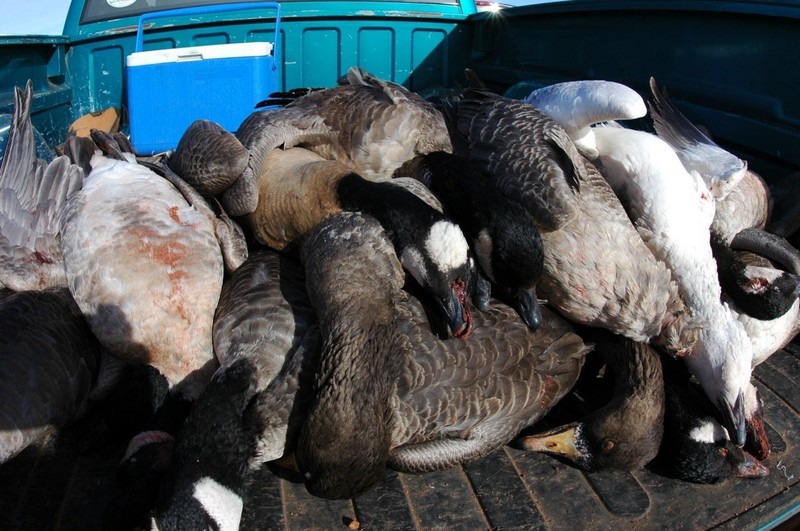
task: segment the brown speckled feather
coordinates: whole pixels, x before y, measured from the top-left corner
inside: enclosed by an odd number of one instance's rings
[[[398,327],[408,339],[414,354],[401,372],[393,402],[396,409],[390,463],[394,468],[412,472],[436,470],[481,457],[507,443],[522,429],[535,423],[573,387],[589,348],[566,321],[544,308],[542,327],[533,333],[511,308],[494,300],[487,310],[475,314],[479,325],[467,341],[441,340],[431,333],[423,308],[416,299],[408,298],[398,309]],[[427,444],[433,441],[453,438],[462,440],[473,448],[464,454],[451,454],[451,460],[436,450],[438,444]]]
[[[678,321],[684,307],[667,267],[653,256],[638,234],[612,190],[592,164],[575,153],[560,126],[530,105],[482,91],[466,90],[462,101],[457,102],[457,122],[471,149],[469,156],[480,163],[493,174],[501,190],[527,207],[537,220],[544,244],[544,270],[538,285],[538,292],[563,314],[582,324],[603,327],[638,341],[646,341],[660,335],[663,329]],[[669,348],[685,347],[670,329]]]
[[[232,216],[252,212],[256,205],[255,190],[260,168],[269,152],[276,148],[304,147],[327,159],[340,161],[367,179],[384,180],[391,178],[393,171],[404,162],[419,154],[442,150],[451,151],[449,136],[441,113],[425,100],[396,84],[389,84],[366,75],[362,83],[341,85],[333,88],[311,92],[295,100],[285,108],[254,113],[244,121],[237,132],[237,137],[251,153],[251,159],[241,178],[225,193],[223,203]]]
[[[726,242],[730,242],[741,230],[755,227],[763,229],[767,225],[770,209],[771,198],[769,188],[759,175],[747,169],[739,184],[729,192],[724,199],[717,200],[714,219],[711,226],[711,230],[722,237]]]

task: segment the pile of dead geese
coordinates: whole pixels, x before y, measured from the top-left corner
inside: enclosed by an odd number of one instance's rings
[[[32,86],[17,90],[15,111],[0,172],[0,271],[3,290],[0,342],[0,400],[4,404],[0,448],[2,462],[81,416],[91,404],[112,392],[125,366],[151,366],[164,383],[153,424],[132,439],[128,455],[155,443],[167,448],[153,516],[161,529],[217,521],[203,509],[217,497],[226,501],[227,522],[238,522],[245,476],[270,461],[295,468],[313,495],[330,498],[352,497],[379,483],[387,467],[418,474],[477,460],[507,444],[564,456],[582,468],[635,470],[654,462],[683,480],[712,483],[736,476],[763,476],[769,448],[751,375],[752,368],[791,341],[798,329],[800,257],[787,239],[796,229],[797,213],[769,220],[769,192],[763,180],[682,115],[652,79],[649,107],[638,93],[616,82],[582,81],[546,86],[519,100],[496,95],[468,72],[471,86],[435,103],[353,67],[335,88],[300,90],[278,95],[281,104],[254,110],[234,134],[202,119],[189,127],[173,153],[136,158],[125,136],[94,131],[87,137],[69,135],[61,155],[49,162],[38,159],[30,114]],[[595,404],[578,422],[546,432],[534,426],[591,370],[603,372],[609,399]],[[655,134],[623,126],[620,120],[650,119]]]

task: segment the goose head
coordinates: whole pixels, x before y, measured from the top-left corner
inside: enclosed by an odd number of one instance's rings
[[[719,280],[724,294],[731,299],[738,311],[760,320],[773,320],[783,315],[792,308],[800,295],[800,276],[774,267],[770,261],[756,254],[745,252],[737,252],[727,245],[719,235],[712,233],[711,243],[714,256],[717,263]],[[794,250],[793,255],[799,254]]]
[[[446,316],[449,329],[455,337],[465,338],[471,333],[472,321],[469,308],[467,288],[470,284],[472,269],[468,245],[461,230],[456,224],[443,219],[432,224],[421,240],[413,242],[403,248],[399,257],[402,265],[422,288],[430,294],[432,303]]]
[[[758,460],[732,442],[728,430],[717,421],[718,412],[700,387],[691,380],[685,364],[678,360],[663,356],[662,360],[666,390],[666,398],[664,422],[664,437],[655,464],[669,475],[687,481],[698,483],[717,483],[731,477],[758,478],[768,475],[769,471]]]
[[[670,458],[669,473],[682,480],[705,484],[719,483],[731,477],[748,478],[759,478],[769,475],[769,470],[753,456],[731,442],[727,431],[713,418],[698,419],[698,424],[689,431],[680,447],[666,448],[662,451],[675,453]]]
[[[480,171],[476,163],[465,157],[439,151],[416,157],[405,164],[395,172],[395,176],[410,176],[428,187],[441,203],[447,216],[460,227],[474,254],[481,272],[493,285],[493,294],[516,309],[526,324],[534,330],[541,326],[542,316],[536,294],[536,283],[541,275],[544,261],[543,243],[534,218],[522,205],[504,196],[487,175]],[[476,307],[485,308],[488,304],[489,292],[480,294]]]
[[[436,209],[407,188],[388,182],[373,182],[353,173],[342,178],[337,185],[337,198],[343,210],[365,213],[378,220],[392,242],[403,267],[423,289],[447,321],[450,330],[455,337],[464,338],[471,334],[472,320],[468,304],[468,288],[471,284],[473,263],[469,255],[469,246],[461,228]]]
[[[656,456],[662,439],[664,407],[664,383],[658,354],[648,344],[615,337],[600,340],[596,348],[603,353],[614,378],[613,396],[610,402],[577,422],[541,434],[524,437],[519,441],[525,449],[558,455],[568,459],[586,470],[636,470],[642,468]]]
[[[722,423],[729,432],[733,442],[740,446],[744,444],[746,436],[745,393],[750,382],[753,353],[752,345],[741,323],[727,315],[723,318],[710,317],[711,325],[701,331],[700,336],[692,351],[684,356],[687,367],[700,383],[707,395],[720,412]],[[718,311],[733,314],[727,305],[721,305]]]

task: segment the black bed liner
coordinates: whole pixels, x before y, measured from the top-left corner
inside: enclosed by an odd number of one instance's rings
[[[760,365],[754,373],[764,404],[764,413],[774,453],[766,462],[772,474],[759,480],[732,480],[716,485],[697,485],[666,477],[647,469],[632,473],[585,473],[555,458],[506,447],[474,463],[440,472],[419,475],[399,474],[391,470],[379,485],[354,500],[330,501],[309,496],[302,484],[278,477],[266,466],[249,483],[241,529],[379,529],[514,529],[537,530],[583,529],[798,529],[800,523],[800,347],[795,342]],[[124,452],[126,442],[94,440],[98,412],[92,411],[82,420],[52,439],[44,449],[31,447],[0,468],[0,530],[83,530],[103,529],[103,513],[115,492],[116,466]]]

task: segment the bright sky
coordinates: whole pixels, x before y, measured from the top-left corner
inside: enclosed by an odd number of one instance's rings
[[[0,35],[21,34],[61,35],[69,4],[69,0],[0,0],[0,13],[4,13],[0,19]]]

